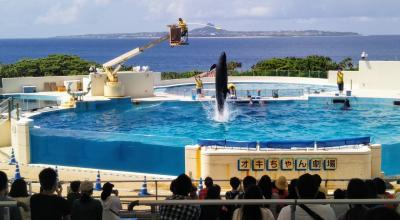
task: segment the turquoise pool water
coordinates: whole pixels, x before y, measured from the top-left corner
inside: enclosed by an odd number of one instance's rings
[[[64,111],[41,115],[34,118],[35,128],[31,131],[32,154],[32,161],[39,163],[61,164],[88,167],[166,174],[177,174],[184,171],[184,145],[197,143],[197,139],[210,138],[249,141],[284,140],[315,140],[367,136],[372,136],[372,143],[383,143],[383,169],[387,175],[400,174],[400,134],[400,106],[393,106],[391,99],[363,99],[351,98],[352,110],[345,111],[340,109],[342,104],[332,104],[330,98],[312,98],[308,101],[295,101],[273,102],[262,105],[230,105],[230,121],[223,123],[213,121],[214,102],[164,102],[144,103],[134,105],[127,101],[123,104],[109,104],[105,103],[91,107],[90,111]]]

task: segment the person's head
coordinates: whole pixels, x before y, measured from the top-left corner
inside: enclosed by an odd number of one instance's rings
[[[186,196],[192,191],[192,182],[190,178],[190,177],[185,174],[180,174],[176,179],[174,185],[175,192],[177,195]]]
[[[180,21],[183,21],[183,19],[181,18],[177,19]]]
[[[171,181],[170,187],[170,191],[174,194],[175,194],[175,182],[176,180],[175,179]]]
[[[365,182],[367,190],[368,197],[366,198],[377,198],[377,191],[374,183],[373,180],[369,180],[371,179],[365,181]]]
[[[345,199],[346,195],[345,191],[341,189],[336,189],[334,192],[334,199]]]
[[[93,183],[90,181],[89,181],[86,180],[81,183],[80,184],[80,190],[82,194],[88,195],[92,195],[93,191]]]
[[[275,182],[275,186],[278,190],[283,191],[285,191],[287,189],[288,185],[287,180],[284,176],[280,176]]]
[[[367,187],[364,181],[360,179],[356,178],[354,178],[350,180],[347,187],[347,198],[350,199],[364,199],[368,197],[368,194]]]
[[[85,202],[90,200],[93,193],[93,183],[89,181],[83,181],[80,185],[81,194],[80,201]]]
[[[108,182],[104,183],[104,184],[102,188],[101,199],[104,201],[110,196],[113,190],[114,186],[114,185],[109,182]]]
[[[81,183],[80,181],[72,181],[70,184],[70,188],[72,192],[77,193],[79,193],[79,191]]]
[[[373,208],[372,208],[367,211],[365,215],[365,219],[368,220],[400,220],[400,215],[393,209],[387,207],[381,206]]]
[[[51,168],[44,168],[39,174],[39,180],[41,187],[42,190],[45,191],[50,191],[54,192],[56,190],[57,186],[57,174],[55,170]]]
[[[208,188],[210,187],[213,186],[213,179],[210,177],[206,177],[204,181],[204,183],[207,189]]]
[[[243,209],[242,214],[242,218],[240,219],[247,220],[251,220],[262,219],[262,213],[261,215],[260,205],[244,205],[242,209]],[[262,199],[263,197],[260,189],[257,185],[253,184],[249,186],[248,186],[246,190],[245,189],[244,199]]]
[[[319,188],[315,181],[315,179],[310,174],[306,173],[299,177],[299,179],[297,183],[297,187],[298,195],[301,199],[312,199],[316,198],[318,192],[318,188]]]
[[[272,185],[271,178],[267,175],[263,175],[260,179],[258,183],[258,186],[261,190],[263,195],[266,199],[270,199],[272,196]]]
[[[240,179],[236,177],[232,177],[231,179],[230,177],[230,186],[233,188],[231,189],[238,190],[238,187],[239,189],[241,183]]]
[[[8,192],[8,178],[5,172],[1,171],[0,172],[0,193],[7,194]]]
[[[318,174],[314,174],[312,175],[315,181],[318,186],[319,187],[322,182],[322,179],[320,175]]]
[[[14,198],[21,197],[28,197],[29,195],[28,196],[27,184],[25,180],[21,178],[16,180],[12,183],[11,188],[9,194],[9,196]]]
[[[255,178],[251,176],[246,176],[243,180],[243,185],[244,191],[246,191],[248,187],[252,185],[256,185],[257,183],[257,182],[256,178]]]
[[[373,181],[376,191],[378,195],[383,194],[385,194],[386,190],[386,184],[384,180],[380,178],[374,178]]]
[[[207,191],[206,199],[220,199],[221,187],[218,185],[214,185],[210,187],[209,187]]]
[[[342,67],[338,67],[338,71],[342,71],[344,69]]]
[[[297,186],[298,179],[292,179],[289,185],[288,186],[288,198],[292,199],[296,199],[298,198],[296,190]]]

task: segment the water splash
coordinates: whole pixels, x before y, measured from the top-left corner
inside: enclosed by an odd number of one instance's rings
[[[208,119],[217,122],[221,123],[225,123],[231,121],[233,121],[239,114],[239,110],[236,108],[231,104],[226,101],[225,100],[224,106],[224,110],[221,114],[218,110],[218,105],[216,100],[214,101],[206,102],[202,102],[204,110],[205,110]]]

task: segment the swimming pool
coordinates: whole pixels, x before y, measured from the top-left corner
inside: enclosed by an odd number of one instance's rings
[[[123,104],[106,104],[98,105],[87,111],[68,110],[40,115],[34,118],[35,127],[31,131],[32,162],[133,171],[147,173],[170,174],[175,175],[184,171],[184,146],[188,144],[196,144],[198,139],[209,138],[249,141],[282,140],[315,140],[367,136],[372,136],[372,142],[383,144],[382,161],[382,168],[387,175],[400,174],[400,136],[395,134],[400,134],[400,107],[392,105],[392,99],[351,98],[352,110],[346,111],[340,109],[341,105],[331,103],[331,98],[311,98],[307,101],[291,101],[271,102],[264,105],[230,105],[230,120],[224,124],[213,121],[214,102],[152,102],[135,105],[127,101]]]

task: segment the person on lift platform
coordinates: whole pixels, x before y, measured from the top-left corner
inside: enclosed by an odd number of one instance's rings
[[[181,30],[181,43],[186,44],[188,40],[188,28],[186,23],[181,17],[180,19],[179,17],[178,26]]]

